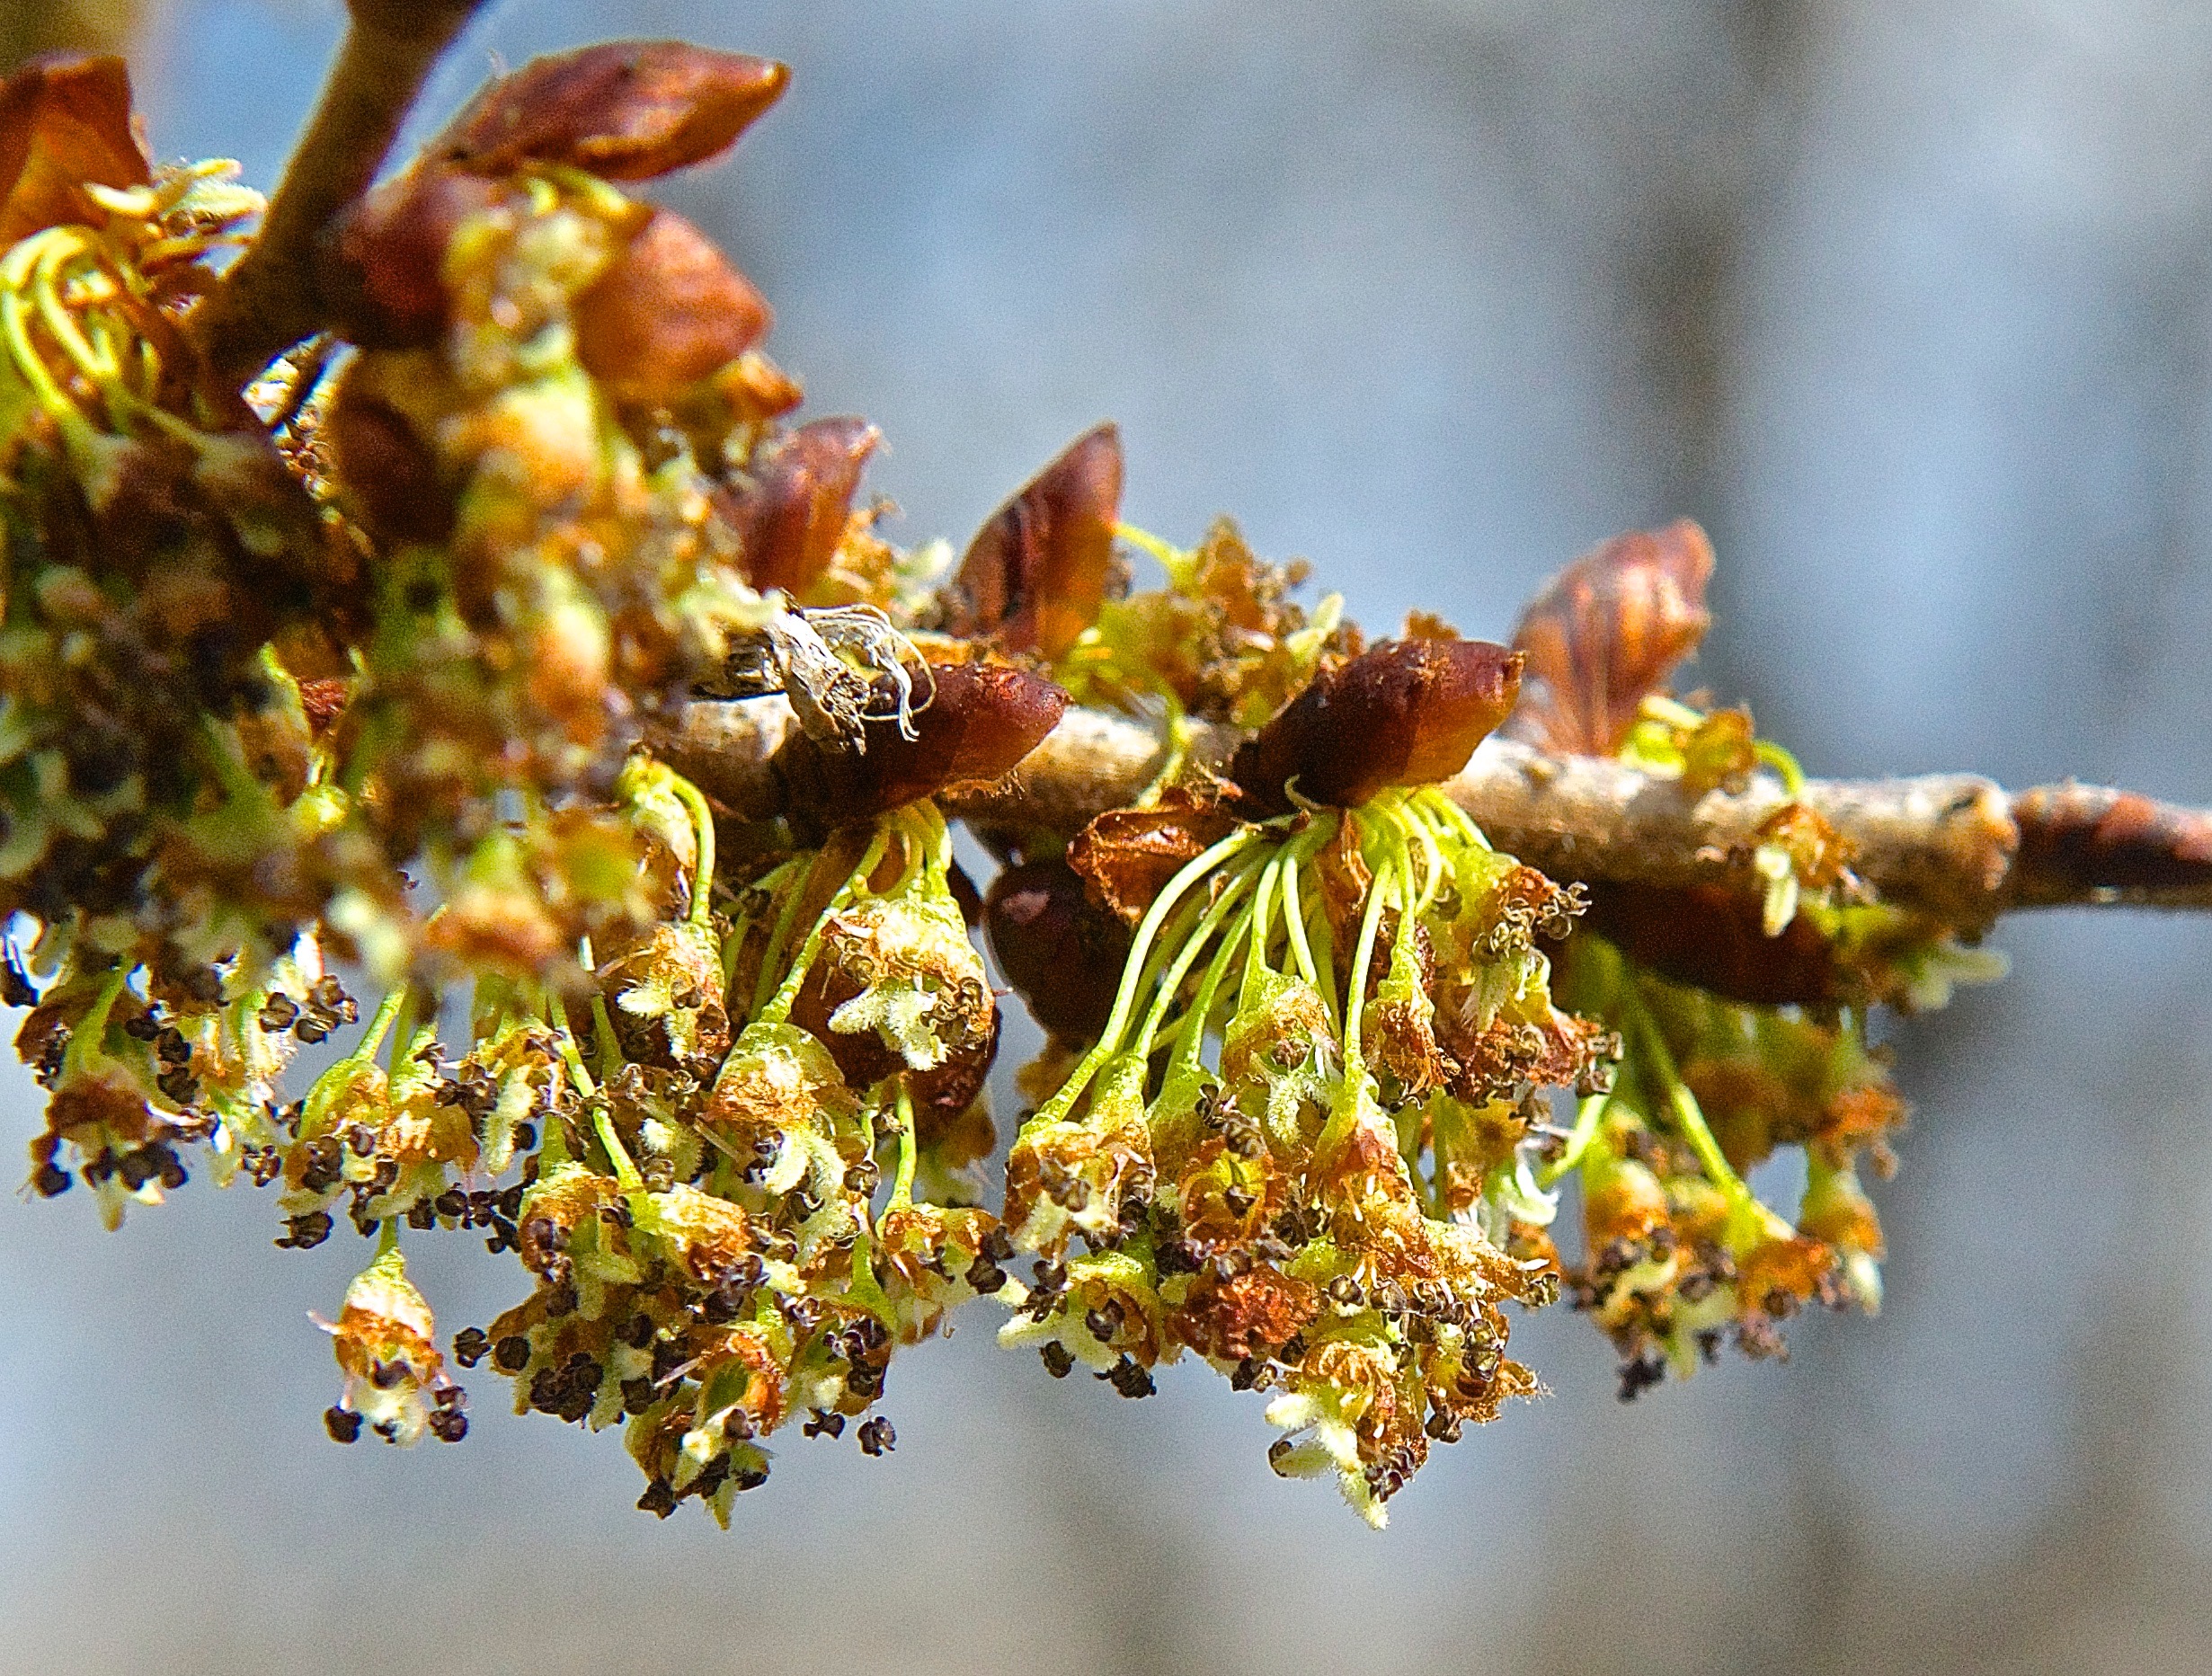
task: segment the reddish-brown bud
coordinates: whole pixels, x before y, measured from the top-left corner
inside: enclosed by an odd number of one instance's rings
[[[860,821],[957,783],[992,782],[1004,776],[1049,733],[1067,707],[1067,694],[1051,681],[1017,668],[983,664],[933,665],[934,696],[912,718],[916,737],[909,740],[891,720],[867,723],[866,752],[824,745],[795,732],[770,763],[786,793],[786,806],[796,815],[826,825]]]
[[[790,434],[754,462],[747,480],[717,494],[717,508],[740,538],[742,563],[750,582],[759,590],[779,589],[800,599],[831,563],[845,531],[862,471],[882,434],[874,425],[857,418],[830,418],[813,421]]]
[[[602,276],[574,300],[578,359],[595,377],[626,400],[650,401],[666,397],[734,361],[765,334],[770,320],[769,307],[755,288],[692,224],[671,212],[659,209]]]
[[[505,183],[420,164],[375,189],[341,219],[323,265],[321,282],[341,334],[362,347],[392,349],[426,346],[437,341],[448,322],[449,303],[442,275],[445,257],[455,232],[468,216],[491,208],[513,189]]]
[[[1631,960],[1659,975],[1712,992],[1730,1000],[1762,1006],[1790,1005],[1822,1006],[1869,998],[1825,940],[1803,915],[1794,918],[1778,936],[1765,936],[1759,894],[1709,883],[1679,888],[1603,883],[1595,890],[1583,925],[1620,945]]]
[[[1645,696],[1660,688],[1676,666],[1694,652],[1710,622],[1702,599],[1715,562],[1710,544],[1700,526],[1685,519],[1657,531],[1627,533],[1591,551],[1553,577],[1525,610],[1513,643],[1528,654],[1531,694],[1515,726],[1532,742],[1559,753],[1610,755],[1618,749]]]
[[[1068,1041],[1093,1041],[1106,1024],[1130,944],[1130,932],[1118,918],[1090,902],[1083,877],[1058,858],[1008,867],[993,881],[985,901],[985,925],[991,949],[1003,976],[1022,997],[1039,1025]]]
[[[450,532],[457,511],[455,497],[440,480],[436,460],[407,419],[356,374],[366,362],[358,360],[344,377],[320,430],[331,451],[335,478],[343,484],[350,512],[371,534],[386,542],[439,542]]]
[[[2078,901],[2093,891],[2107,891],[2156,900],[2160,894],[2200,891],[2212,885],[2212,822],[2199,811],[2163,804],[2136,794],[2068,784],[2032,789],[2013,797],[2011,809],[2020,834],[2018,853],[2007,882],[2011,899],[2017,905]]]
[[[954,632],[972,636],[992,635],[1008,650],[1038,652],[1050,660],[1061,657],[1096,618],[1110,580],[1124,473],[1119,430],[1109,421],[1081,436],[986,522],[969,545],[955,584],[951,615]]]
[[[1349,805],[1367,802],[1387,786],[1429,784],[1448,778],[1463,767],[1479,742],[1510,714],[1517,696],[1524,655],[1484,641],[1425,639],[1386,643],[1317,675],[1304,691],[1238,750],[1230,766],[1229,776],[1253,803],[1266,810],[1287,810],[1286,785],[1310,802]]]
[[[106,217],[81,191],[86,182],[123,189],[147,183],[151,178],[147,155],[131,111],[131,89],[124,60],[112,57],[56,57],[32,61],[0,84],[0,248],[50,226],[78,222],[102,225]]]
[[[479,173],[502,173],[528,160],[568,164],[611,180],[637,182],[704,161],[725,149],[782,94],[789,78],[788,67],[772,61],[674,41],[613,41],[540,58],[488,84],[429,149],[429,155]]]

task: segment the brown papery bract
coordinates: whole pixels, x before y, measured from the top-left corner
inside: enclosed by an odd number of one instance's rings
[[[624,400],[647,402],[665,398],[733,361],[764,335],[770,322],[770,308],[749,280],[691,223],[668,210],[658,210],[605,273],[578,297],[573,304],[578,358],[591,375]]]
[[[429,155],[478,173],[501,173],[529,161],[568,164],[610,180],[638,182],[702,162],[724,150],[781,95],[789,80],[788,67],[771,60],[674,41],[611,41],[539,58],[489,84],[427,150]]]
[[[882,433],[874,425],[859,418],[838,417],[814,421],[795,430],[755,459],[745,479],[716,492],[716,509],[739,536],[742,565],[751,584],[760,590],[779,589],[798,600],[829,567],[845,532],[861,474]]]
[[[1618,944],[1635,962],[1664,976],[1748,1005],[1823,1005],[1866,998],[1853,994],[1853,977],[1835,958],[1829,944],[1804,916],[1797,917],[1776,937],[1764,935],[1760,898],[1752,892],[1709,883],[1680,888],[1607,884],[1595,890],[1584,922],[1587,928]]]
[[[1710,542],[1700,526],[1684,519],[1657,531],[1628,533],[1603,544],[1557,573],[1529,605],[1515,634],[1514,645],[1529,655],[1530,698],[1515,722],[1516,733],[1556,753],[1611,755],[1620,747],[1645,697],[1661,687],[1677,665],[1694,652],[1710,624],[1703,596],[1715,560]]]
[[[147,183],[151,177],[146,146],[131,111],[131,88],[125,62],[117,57],[61,57],[33,61],[0,84],[0,247],[49,226],[80,222],[101,226],[106,217],[81,191],[87,182],[121,189]]]
[[[321,424],[321,434],[344,492],[348,510],[369,533],[386,542],[440,542],[451,530],[457,512],[454,491],[441,482],[436,457],[408,419],[376,389],[375,360],[363,357],[348,368]]]
[[[934,696],[912,717],[917,738],[907,740],[890,719],[867,723],[866,751],[822,744],[802,733],[794,733],[770,762],[795,816],[823,827],[859,822],[957,783],[992,782],[1003,777],[1050,732],[1066,709],[1067,696],[1056,684],[1026,670],[993,664],[933,664]]]
[[[1106,1024],[1131,941],[1127,927],[1088,900],[1084,878],[1062,860],[1053,858],[1006,868],[994,879],[986,900],[984,919],[990,946],[1002,973],[1021,996],[1039,1025],[1067,1041],[1093,1041]]]
[[[1109,811],[1095,818],[1068,846],[1067,863],[1088,883],[1092,899],[1126,921],[1134,923],[1177,872],[1235,828],[1238,819],[1221,803],[1195,799],[1181,788],[1175,788],[1152,805]]]
[[[1382,643],[1364,654],[1322,671],[1288,706],[1238,749],[1228,776],[1259,810],[1277,813],[1292,807],[1285,787],[1310,802],[1350,806],[1368,802],[1387,786],[1432,784],[1450,777],[1463,767],[1479,742],[1510,714],[1518,694],[1524,654],[1483,641],[1425,639]]]
[[[987,521],[971,542],[954,585],[949,612],[953,632],[968,636],[990,636],[1009,651],[1035,651],[1050,660],[1061,657],[1096,619],[1110,581],[1124,471],[1119,430],[1108,421],[1080,436]]]

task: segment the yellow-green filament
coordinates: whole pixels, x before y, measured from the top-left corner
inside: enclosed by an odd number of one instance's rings
[[[758,1015],[762,1022],[779,1024],[787,1021],[832,918],[849,902],[883,858],[888,842],[885,829],[879,825],[861,859],[816,918],[782,983]]]
[[[1039,1124],[1063,1119],[1102,1065],[1115,1052],[1128,1024],[1139,983],[1161,925],[1189,889],[1218,865],[1260,840],[1257,829],[1240,829],[1214,844],[1182,868],[1155,899],[1138,926],[1106,1025],[1100,1038],[1052,1098],[1040,1109],[1031,1122]]]

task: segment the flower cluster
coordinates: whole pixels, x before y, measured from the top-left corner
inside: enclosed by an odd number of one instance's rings
[[[1808,1304],[1878,1308],[1881,1228],[1857,1175],[1862,1159],[1884,1175],[1895,1166],[1888,1143],[1906,1112],[1866,1032],[1871,1006],[1941,1006],[1952,983],[2001,971],[1994,957],[1960,947],[1949,928],[1875,898],[1852,873],[1847,847],[1818,811],[1799,799],[1803,776],[1790,754],[1757,736],[1748,713],[1676,699],[1663,688],[1709,625],[1702,598],[1714,560],[1701,530],[1686,522],[1608,543],[1567,569],[1532,603],[1516,635],[1533,678],[1513,727],[1557,752],[1615,756],[1695,795],[1749,790],[1754,776],[1772,776],[1783,795],[1734,859],[1729,882],[1675,888],[1599,884],[1584,923],[1561,953],[1561,998],[1620,1034],[1623,1053],[1613,1086],[1583,1100],[1571,1132],[1541,1170],[1544,1182],[1579,1173],[1586,1243],[1572,1296],[1621,1351],[1624,1400],[1675,1371],[1683,1377],[1730,1340],[1754,1358],[1784,1353],[1779,1325]],[[1781,1146],[1802,1148],[1808,1182],[1794,1222],[1757,1200],[1745,1176]]]
[[[629,1448],[650,1480],[640,1505],[664,1515],[694,1496],[726,1522],[732,1496],[767,1478],[769,1436],[795,1418],[810,1435],[836,1435],[880,1400],[893,1349],[931,1335],[946,1310],[1004,1281],[996,1260],[1012,1255],[987,1211],[930,1196],[961,1176],[952,1137],[978,1125],[989,1148],[981,1085],[996,1038],[996,1008],[953,891],[949,835],[928,802],[911,803],[780,860],[736,891],[733,917],[662,932],[601,966],[588,1047],[567,1069],[582,1100],[548,1138],[512,1215],[514,1246],[537,1283],[525,1301],[457,1346],[466,1361],[485,1356],[515,1383],[518,1411],[539,1410],[597,1429],[627,1418]],[[890,1421],[876,1415],[857,1427],[862,1450],[879,1454],[894,1441]]]
[[[261,200],[230,184],[230,165],[149,166],[115,60],[54,61],[21,72],[0,99],[23,140],[0,213],[0,512],[10,530],[0,655],[0,878],[7,1000],[32,1006],[18,1044],[51,1093],[31,1185],[49,1197],[84,1179],[110,1220],[185,1181],[187,1148],[278,1188],[287,1247],[320,1245],[341,1216],[384,1243],[332,1329],[347,1381],[333,1434],[457,1438],[466,1426],[395,1244],[400,1228],[475,1229],[530,1266],[538,1290],[464,1361],[494,1352],[529,1406],[601,1422],[626,1412],[660,1496],[716,1495],[762,1471],[755,1445],[795,1406],[832,1432],[879,1394],[884,1358],[989,1276],[991,1219],[959,1204],[991,1133],[979,1097],[997,1013],[951,891],[946,830],[923,798],[946,779],[1001,775],[1059,714],[1060,696],[1019,670],[965,663],[933,677],[884,613],[911,614],[928,564],[876,541],[850,502],[874,431],[842,420],[782,430],[798,388],[760,352],[767,306],[695,228],[619,189],[720,153],[782,92],[782,66],[671,43],[623,43],[542,60],[494,82],[413,164],[350,210],[324,253],[332,333],[286,356],[242,399],[200,360],[191,308]],[[715,911],[715,815],[697,791],[637,749],[648,723],[701,684],[748,667],[786,690],[808,726],[786,767],[833,832],[742,888],[735,920]],[[359,1023],[363,1032],[289,1104],[279,1079],[291,1054]],[[735,1408],[724,1397],[738,1366],[783,1369],[776,1392]],[[362,969],[386,993],[364,1009],[325,962]],[[879,1214],[880,1150],[899,1160]]]
[[[1389,643],[1329,667],[1231,765],[1246,815],[1282,804],[1302,780],[1343,801],[1239,819],[1236,809],[1177,795],[1093,823],[1071,850],[1073,870],[1124,911],[1140,913],[1107,1016],[1065,1082],[1022,1128],[1008,1166],[1007,1229],[1019,1247],[1037,1254],[1035,1287],[1008,1289],[1009,1344],[1034,1344],[1056,1375],[1081,1361],[1127,1396],[1152,1389],[1150,1369],[1191,1350],[1248,1388],[1275,1393],[1266,1412],[1284,1435],[1270,1452],[1284,1475],[1334,1474],[1350,1503],[1375,1523],[1435,1441],[1533,1392],[1534,1377],[1506,1357],[1505,1305],[1540,1303],[1557,1290],[1548,1242],[1551,1202],[1531,1182],[1541,1089],[1591,1078],[1601,1046],[1595,1032],[1554,1007],[1537,936],[1567,922],[1575,900],[1496,851],[1449,799],[1421,783],[1448,776],[1511,705],[1519,661],[1501,649],[1457,640]],[[1008,970],[1045,971],[1038,939],[1064,936],[1081,909],[1050,905],[1053,886],[1034,873],[1023,888],[1044,903],[1012,915],[1001,892],[992,930]],[[1043,1004],[1073,1013],[1063,991]]]
[[[1329,594],[1309,613],[1225,520],[1185,552],[1120,523],[1123,455],[1111,424],[1084,434],[987,520],[966,548],[894,546],[859,486],[878,433],[846,416],[786,425],[801,391],[762,351],[768,306],[697,227],[623,190],[719,155],[782,94],[783,66],[665,41],[564,53],[497,78],[417,158],[324,230],[309,290],[322,327],[241,393],[216,374],[196,309],[262,204],[223,163],[153,166],[117,60],[44,60],[0,88],[0,1000],[27,1010],[16,1044],[49,1095],[27,1185],[49,1199],[82,1183],[109,1224],[205,1171],[274,1188],[287,1249],[320,1246],[343,1219],[378,1246],[328,1328],[342,1379],[332,1437],[459,1441],[466,1406],[399,1248],[404,1231],[468,1230],[525,1267],[528,1295],[450,1351],[511,1379],[517,1409],[625,1434],[657,1515],[696,1499],[724,1523],[787,1424],[885,1453],[888,1362],[979,1295],[1009,1308],[1000,1338],[1139,1397],[1186,1352],[1268,1398],[1278,1473],[1328,1476],[1374,1523],[1428,1452],[1539,1386],[1507,1353],[1508,1311],[1571,1291],[1622,1352],[1625,1396],[1734,1342],[1763,1356],[1802,1305],[1877,1305],[1882,1234],[1859,1172],[1888,1172],[1903,1107],[1867,1034],[1870,1007],[1932,1006],[1991,966],[1936,918],[1874,898],[1790,758],[1736,711],[1664,691],[1703,633],[1711,554],[1693,525],[1621,538],[1568,568],[1531,607],[1509,651],[1420,616],[1371,650]],[[1501,723],[1554,752],[1616,758],[1693,797],[1758,798],[1762,820],[1713,882],[1562,885],[1495,849],[1444,786]],[[981,902],[955,862],[940,801],[1008,777],[1075,699],[1156,728],[1150,785],[1083,828],[982,827],[1005,865]],[[981,1207],[998,1139],[984,1094],[1000,1021],[973,924],[1049,1034],[1007,1164],[1002,1219]],[[759,787],[675,773],[688,705],[772,695]],[[1757,1200],[1746,1175],[1781,1147],[1803,1149],[1808,1184],[1793,1221]],[[1586,1245],[1564,1272],[1550,1230],[1566,1178],[1578,1179]],[[323,1062],[296,1100],[282,1079],[303,1049]],[[1165,585],[1132,590],[1133,556],[1157,560]]]

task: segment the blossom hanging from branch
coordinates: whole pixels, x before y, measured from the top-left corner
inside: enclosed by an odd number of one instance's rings
[[[470,1426],[456,1369],[506,1378],[517,1409],[624,1435],[655,1514],[696,1499],[723,1521],[796,1432],[891,1451],[890,1363],[980,1299],[1054,1378],[1084,1367],[1133,1399],[1186,1357],[1263,1396],[1276,1472],[1328,1477],[1374,1523],[1437,1444],[1541,1388],[1507,1351],[1513,1315],[1567,1295],[1619,1350],[1624,1397],[1735,1348],[1768,1357],[1803,1308],[1878,1308],[1883,1240],[1867,1179],[1888,1175],[1905,1113],[1868,1023],[1997,974],[1979,940],[2003,909],[2068,900],[2212,904],[2207,818],[2083,787],[2005,796],[1964,776],[1861,787],[1815,782],[1743,712],[1667,690],[1704,634],[1712,551],[1693,525],[1621,537],[1561,572],[1501,646],[1420,616],[1378,644],[1222,521],[1186,549],[1123,524],[1119,433],[1088,431],[953,552],[887,541],[860,487],[878,432],[857,417],[796,419],[800,386],[768,357],[768,304],[697,227],[624,188],[714,159],[783,95],[784,66],[671,42],[609,43],[495,78],[415,160],[370,191],[402,114],[470,4],[360,0],[312,129],[268,206],[226,164],[152,164],[117,60],[47,61],[0,86],[0,513],[9,527],[0,653],[0,980],[47,1099],[27,1185],[49,1200],[83,1187],[110,1225],[205,1174],[272,1192],[278,1246],[313,1248],[347,1225],[376,1246],[328,1325],[340,1371],[332,1438],[459,1441]],[[513,1306],[443,1338],[402,1244],[459,1231],[522,1266]],[[1000,1136],[986,1092],[1002,1017],[974,931],[1047,1034],[991,1200]],[[1799,1202],[1763,1203],[1748,1173],[1781,1148],[1804,1156]],[[1000,864],[981,894],[953,856],[958,819]],[[1554,1243],[1569,1191],[1580,1233]]]

